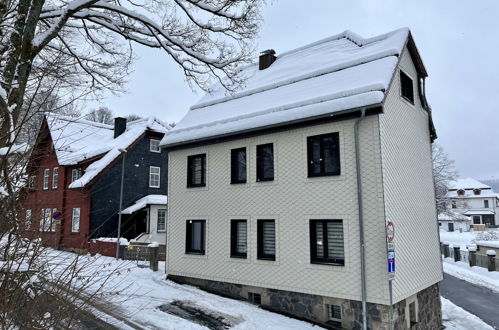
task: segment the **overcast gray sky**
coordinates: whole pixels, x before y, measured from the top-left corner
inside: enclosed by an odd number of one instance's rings
[[[480,179],[499,178],[499,104],[495,98],[499,95],[499,0],[464,1],[435,0],[347,1],[319,0],[276,0],[264,9],[264,22],[257,42],[259,50],[274,48],[277,54],[349,29],[365,37],[373,36],[406,26],[410,28],[428,71],[427,88],[428,99],[433,109],[435,123],[439,137],[437,142],[442,145],[455,162],[461,177],[472,176]],[[139,58],[135,64],[134,72],[129,78],[127,95],[106,97],[102,102],[120,116],[135,113],[142,116],[154,115],[165,121],[179,121],[193,103],[203,95],[191,91],[179,69],[165,54],[159,51],[137,47],[136,52]]]

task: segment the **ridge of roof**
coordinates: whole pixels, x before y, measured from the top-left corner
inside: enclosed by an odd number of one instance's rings
[[[285,79],[277,82],[273,82],[256,88],[245,90],[229,95],[198,103],[191,106],[190,110],[202,109],[202,108],[259,93],[272,89],[295,83],[304,80],[313,78],[322,75],[338,71],[384,58],[390,56],[399,55],[400,49],[393,48],[382,50],[369,56],[363,57],[333,65],[296,76],[290,79]],[[408,28],[402,28],[376,36],[368,38],[364,38],[348,29],[343,32],[317,41],[291,50],[278,55],[278,59],[282,59],[286,57],[335,40],[346,39],[359,47],[363,47],[372,43],[384,40],[390,37],[398,36],[403,39],[407,39],[410,32]],[[258,66],[258,63],[252,63],[241,69],[241,72],[250,68]]]

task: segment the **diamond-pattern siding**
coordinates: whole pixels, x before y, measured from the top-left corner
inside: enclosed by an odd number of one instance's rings
[[[335,122],[190,149],[169,152],[168,274],[185,276],[356,300],[361,299],[360,282],[359,248],[353,120]],[[377,116],[369,116],[361,125],[361,156],[364,197],[368,300],[375,303],[387,303],[388,297],[384,233],[383,198],[378,120]],[[310,260],[309,235],[309,219],[343,219],[345,238],[345,266],[311,265]],[[307,179],[306,136],[322,134],[340,132],[341,176]],[[256,219],[276,219],[276,261],[256,260]],[[185,255],[185,223],[187,219],[206,219],[206,256]],[[274,142],[275,168],[275,178],[273,182],[256,182],[255,159],[256,145]],[[230,259],[230,219],[248,219],[248,255],[246,259]],[[207,165],[206,188],[186,188],[187,155],[207,153]],[[230,149],[246,147],[248,152],[248,184],[230,185]]]
[[[442,274],[438,236],[438,228],[432,176],[431,147],[429,138],[428,115],[423,109],[419,98],[415,96],[415,106],[411,105],[400,97],[400,77],[397,71],[392,87],[389,91],[386,102],[385,113],[379,116],[380,124],[384,194],[386,218],[395,222],[397,271],[394,283],[394,302],[399,301],[441,280]],[[414,95],[418,96],[417,74],[407,49],[405,49],[400,62],[400,68],[414,80]]]

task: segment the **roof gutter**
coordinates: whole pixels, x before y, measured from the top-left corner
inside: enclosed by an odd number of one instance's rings
[[[366,275],[365,249],[364,228],[363,206],[361,173],[360,158],[360,148],[359,125],[364,120],[366,109],[362,107],[361,112],[361,116],[355,121],[354,126],[355,151],[356,169],[357,195],[358,213],[360,253],[361,277],[362,310],[362,329],[367,330],[367,298]]]
[[[223,139],[235,136],[239,136],[246,134],[256,133],[261,131],[280,128],[291,125],[295,125],[323,119],[330,119],[334,117],[339,117],[343,115],[352,114],[356,112],[365,111],[377,108],[382,108],[382,102],[364,106],[349,109],[321,115],[288,121],[286,122],[269,125],[253,128],[212,136],[174,143],[160,146],[166,150],[173,149],[182,149],[182,147],[187,148],[195,144],[201,143],[218,142],[217,140]]]

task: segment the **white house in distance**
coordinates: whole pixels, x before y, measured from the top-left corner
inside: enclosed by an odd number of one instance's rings
[[[389,328],[391,307],[396,329],[407,329],[416,324],[417,329],[438,329],[441,325],[439,286],[442,276],[431,159],[431,143],[436,137],[429,107],[424,96],[424,79],[427,74],[409,29],[400,29],[368,40],[348,31],[276,56],[273,50],[262,52],[258,63],[244,68],[241,74],[248,77],[244,89],[227,96],[221,86],[215,86],[212,93],[204,96],[164,138],[161,143],[168,151],[168,185],[169,199],[167,233],[167,248],[168,278],[262,305],[269,309],[305,319],[329,327],[360,328],[365,319],[370,329]],[[396,272],[391,300],[387,261],[385,225],[388,220],[395,222]]]
[[[470,217],[471,225],[475,229],[482,229],[485,227],[494,227],[499,225],[498,202],[498,195],[493,191],[491,187],[480,182],[472,178],[467,178],[454,181],[449,186],[448,198],[452,212],[461,215]],[[447,221],[448,228],[443,228],[448,230],[453,229],[454,225],[449,226],[449,223],[456,223]]]

